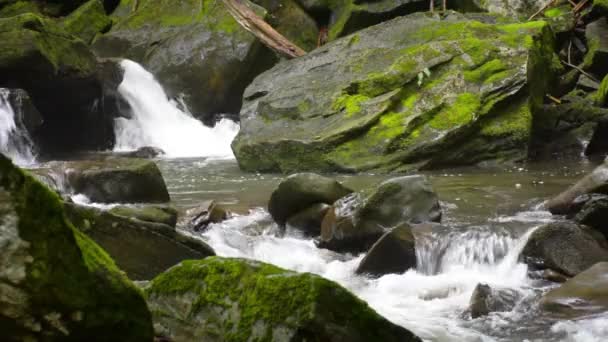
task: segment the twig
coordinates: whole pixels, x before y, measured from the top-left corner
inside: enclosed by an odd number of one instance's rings
[[[575,65],[569,63],[565,61],[560,61],[564,64],[580,72],[584,75],[595,81],[599,83],[600,81],[596,79],[596,78],[579,67]]]
[[[547,98],[548,98],[554,102],[558,104],[562,104],[562,101],[559,99],[549,94],[546,94]]]
[[[571,63],[571,53],[572,43],[572,39],[570,39],[569,42],[567,53],[568,63],[572,64]]]
[[[529,22],[531,20],[544,11],[553,4],[556,0],[550,0],[541,8],[528,19]]]
[[[573,10],[574,13],[577,13],[578,12],[587,4],[588,0],[584,0],[578,4]]]

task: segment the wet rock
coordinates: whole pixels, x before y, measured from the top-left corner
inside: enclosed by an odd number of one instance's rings
[[[15,112],[19,117],[15,118],[15,122],[21,122],[26,130],[29,132],[30,136],[33,136],[43,123],[43,118],[33,103],[31,98],[25,90],[21,89],[10,89],[8,99]]]
[[[608,262],[600,262],[567,281],[559,287],[550,291],[544,295],[540,302],[542,308],[546,311],[556,315],[570,319],[587,316],[596,313],[605,312],[608,308],[608,267]]]
[[[213,223],[218,223],[224,221],[229,217],[229,213],[222,207],[212,200],[209,200],[204,202],[196,208],[188,210],[186,214],[187,216],[186,220],[188,227],[198,232],[206,230],[209,225]]]
[[[71,187],[75,193],[83,194],[89,198],[92,202],[111,203],[162,203],[170,200],[164,180],[156,164],[150,160],[123,158],[111,158],[100,161],[86,161],[69,163],[66,167],[66,177]]]
[[[288,218],[315,204],[319,203],[332,204],[336,201],[352,192],[334,179],[311,173],[298,173],[290,176],[283,180],[273,192],[268,204],[268,211],[276,222],[281,226],[285,225]]]
[[[556,271],[549,269],[544,269],[542,273],[542,278],[547,280],[550,281],[558,283],[562,283],[568,280],[570,278],[569,277]]]
[[[65,206],[68,217],[72,223],[106,250],[120,268],[126,272],[131,279],[142,280],[148,280],[184,260],[204,258],[215,254],[212,248],[202,241],[177,230],[166,223],[174,223],[173,218],[159,215],[158,208],[143,208],[138,211],[132,207],[128,213],[122,208],[105,211],[90,207],[86,207],[66,202]]]
[[[587,145],[585,151],[585,156],[600,155],[604,156],[604,155],[608,154],[608,116],[599,120]]]
[[[387,230],[405,223],[439,222],[441,218],[441,210],[438,199],[427,179],[423,176],[404,176],[390,179],[373,188],[361,193],[353,194],[337,201],[327,213],[322,222],[321,234],[318,246],[337,251],[362,252],[368,250]]]
[[[543,22],[520,24],[495,24],[495,17],[481,14],[472,19],[453,12],[446,18],[417,13],[379,24],[337,40],[302,57],[281,63],[256,78],[245,91],[240,115],[241,129],[232,146],[241,168],[248,171],[283,172],[313,171],[317,172],[404,171],[419,168],[437,168],[453,165],[477,164],[484,162],[509,163],[526,157],[532,122],[529,99],[542,104],[548,87],[554,85],[554,69],[563,67],[555,62],[553,51],[539,47],[552,45],[553,36],[548,25]],[[529,45],[512,42],[530,41]]]
[[[319,236],[321,232],[321,227],[323,219],[327,213],[331,206],[324,203],[317,203],[289,217],[286,223],[288,227],[299,230],[309,236]]]
[[[505,289],[494,289],[486,284],[479,283],[474,290],[470,300],[468,311],[473,319],[485,316],[493,312],[502,312],[509,311],[514,307],[515,303],[519,297],[516,291]]]
[[[214,341],[270,339],[274,341],[350,341],[354,342],[373,341],[391,341],[408,342],[422,341],[412,333],[380,316],[364,302],[339,285],[316,275],[284,270],[275,266],[250,260],[214,257],[198,261],[186,261],[155,278],[144,291],[155,323],[156,333],[174,341],[190,341],[195,340]]]
[[[581,195],[595,193],[604,194],[608,194],[608,162],[604,162],[588,175],[583,178],[566,190],[555,197],[549,200],[545,204],[546,207],[551,213],[563,215],[571,213],[575,207],[574,200]]]
[[[164,155],[166,153],[161,149],[156,147],[146,146],[147,147],[142,147],[134,151],[121,154],[120,155],[125,157],[134,158],[140,158],[149,159]]]
[[[575,221],[581,224],[589,226],[603,234],[608,239],[608,196],[603,195],[593,197],[583,205],[581,209],[574,218]]]
[[[60,22],[66,30],[68,32],[80,38],[89,45],[91,43],[97,34],[107,31],[112,25],[112,21],[106,14],[102,0],[90,0],[71,13]]]
[[[568,221],[551,223],[543,226],[534,231],[530,237],[520,255],[520,259],[535,269],[552,269],[568,276],[574,276],[598,262],[608,261],[608,243],[602,235],[591,229]]]
[[[310,51],[316,48],[319,32],[316,21],[294,0],[253,0],[251,1],[265,8],[268,12],[266,20],[271,26],[295,44],[306,51]]]
[[[89,340],[93,335],[97,340],[117,341],[121,340],[142,341],[151,341],[153,336],[152,323],[144,298],[131,282],[116,266],[113,261],[98,245],[72,226],[67,220],[59,197],[43,185],[11,164],[8,159],[0,154],[0,318],[3,338],[11,341],[36,340],[67,340]]]
[[[584,68],[597,75],[600,77],[604,77],[608,72],[608,66],[605,61],[608,59],[608,18],[602,16],[601,18],[587,25],[585,31],[585,36],[587,40],[588,50],[584,60]]]
[[[405,223],[384,234],[370,249],[367,254],[362,260],[356,270],[356,274],[367,274],[375,277],[379,277],[386,274],[395,273],[401,274],[411,268],[416,268],[416,262],[415,239],[410,226]]]
[[[108,210],[111,214],[128,218],[132,218],[143,221],[148,222],[164,224],[173,228],[176,226],[178,214],[177,210],[175,208],[167,206],[144,205],[142,206],[118,206]]]

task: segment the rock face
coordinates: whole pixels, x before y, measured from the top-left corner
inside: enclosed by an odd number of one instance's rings
[[[608,58],[608,18],[603,17],[589,24],[586,27],[585,35],[587,39],[588,49],[584,62],[584,67],[594,73],[602,77],[608,74],[608,67],[605,62]]]
[[[581,317],[596,313],[605,312],[608,308],[608,267],[608,262],[600,262],[567,281],[561,286],[546,293],[541,300],[540,304],[543,309],[554,314],[571,318]]]
[[[373,245],[355,271],[359,274],[366,274],[378,277],[386,274],[395,273],[402,273],[411,268],[415,268],[417,263],[415,247],[415,239],[410,226],[406,224],[404,224],[386,233]]]
[[[245,91],[241,113],[241,129],[232,146],[241,168],[248,171],[277,171],[286,172],[310,170],[352,172],[370,170],[392,171],[460,164],[474,164],[486,161],[504,162],[525,157],[533,119],[528,104],[529,94],[533,104],[541,102],[552,82],[553,68],[561,68],[552,51],[552,33],[545,22],[530,22],[523,24],[493,24],[495,17],[476,15],[474,20],[453,12],[444,19],[418,13],[379,24],[333,42],[302,57],[282,63],[257,77]],[[531,94],[523,88],[529,81]]]
[[[332,204],[353,191],[343,186],[336,180],[313,173],[298,173],[290,176],[283,180],[273,192],[268,204],[268,210],[272,217],[279,225],[283,226],[289,217],[298,213],[315,204],[321,203]]]
[[[608,162],[605,162],[599,166],[591,173],[580,180],[575,184],[557,196],[551,199],[545,203],[546,208],[553,214],[566,214],[571,213],[574,207],[574,200],[581,195],[595,193],[608,194]]]
[[[594,196],[582,206],[581,210],[575,215],[574,220],[579,223],[590,227],[602,233],[608,239],[608,196]]]
[[[98,33],[105,32],[111,27],[112,23],[110,19],[106,14],[103,4],[101,0],[90,0],[73,12],[62,21],[64,28],[70,33],[82,39],[85,43],[90,44]]]
[[[520,256],[522,260],[534,268],[541,269],[549,268],[569,276],[574,276],[598,262],[604,261],[608,261],[608,243],[602,235],[586,227],[569,222],[554,222],[539,228],[531,235]]]
[[[168,202],[170,198],[162,175],[154,162],[149,160],[125,158],[117,158],[100,161],[90,161],[70,163],[66,171],[67,179],[73,191],[86,196],[93,202],[110,203],[161,203]]]
[[[502,312],[511,310],[515,304],[518,296],[516,292],[507,289],[503,290],[492,289],[489,285],[479,283],[473,291],[468,309],[473,319],[487,315],[493,312]]]
[[[137,2],[122,0],[114,15],[116,23],[108,33],[98,38],[93,45],[97,54],[102,57],[118,57],[127,58],[137,61],[156,76],[170,97],[177,97],[183,93],[183,99],[193,114],[207,122],[214,122],[213,115],[217,113],[236,113],[240,107],[242,93],[247,84],[258,74],[275,64],[275,57],[258,42],[255,37],[240,27],[227,11],[221,0],[190,0],[177,2],[169,0],[141,0]],[[265,11],[260,7],[250,3],[259,14]]]
[[[405,176],[387,180],[375,188],[345,197],[336,202],[326,215],[322,223],[319,247],[339,251],[362,252],[366,250],[384,234],[387,230],[405,223],[439,222],[441,218],[441,210],[437,196],[424,176]]]
[[[489,12],[506,16],[525,17],[526,19],[539,10],[545,3],[535,0],[472,0],[480,8]]]
[[[145,302],[139,291],[116,266],[104,251],[67,221],[59,198],[47,188],[12,165],[8,159],[0,155],[0,318],[3,336],[11,341],[36,340],[87,340],[93,336],[100,340],[151,341],[153,337],[152,322]]]
[[[242,341],[246,340],[275,341],[397,341],[401,342],[420,341],[415,335],[403,328],[395,325],[380,316],[365,303],[337,284],[312,274],[287,271],[271,265],[248,260],[213,257],[200,261],[186,261],[155,278],[145,290],[157,333],[174,341]]]
[[[148,208],[141,209],[139,212],[132,208],[127,212],[125,208],[118,210],[114,209],[108,212],[93,208],[66,203],[66,211],[70,220],[74,225],[106,250],[120,268],[126,272],[131,279],[138,280],[149,280],[183,260],[204,258],[215,254],[212,248],[200,240],[184,234],[167,224],[165,217],[159,217],[158,213],[151,213],[152,209]]]

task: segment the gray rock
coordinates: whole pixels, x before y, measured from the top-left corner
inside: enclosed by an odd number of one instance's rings
[[[501,312],[510,311],[514,306],[519,296],[516,291],[505,289],[494,289],[486,284],[479,283],[474,290],[470,300],[468,311],[473,319],[485,316],[493,312]]]
[[[195,231],[200,232],[206,230],[209,225],[213,223],[218,223],[224,221],[229,217],[229,213],[221,206],[212,200],[202,202],[202,204],[195,208],[189,209],[186,214],[187,217],[185,219],[187,227]]]
[[[317,203],[289,217],[286,223],[288,227],[298,230],[309,236],[316,236],[320,235],[322,222],[324,218],[331,206],[325,203]]]
[[[365,274],[377,277],[387,274],[394,273],[402,273],[411,268],[416,268],[416,260],[415,239],[411,228],[408,224],[403,224],[384,234],[370,249],[367,254],[362,260],[356,270],[357,274]]]

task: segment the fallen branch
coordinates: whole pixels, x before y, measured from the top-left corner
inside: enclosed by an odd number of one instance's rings
[[[551,100],[557,104],[561,104],[562,102],[561,100],[549,94],[546,94],[547,97]]]
[[[578,71],[589,78],[596,82],[600,83],[602,81],[597,80],[595,77],[590,74],[586,72],[581,68],[575,65],[574,65],[562,60],[561,62],[565,65],[570,67]]]
[[[555,3],[556,0],[551,0],[549,1],[535,13],[527,20],[529,21],[533,19],[538,15],[543,12],[554,3]]]
[[[266,46],[280,54],[290,58],[293,58],[305,55],[306,52],[290,41],[274,29],[259,16],[241,0],[222,0],[229,12],[242,27],[253,34],[257,38]]]
[[[588,0],[585,0],[583,1],[576,6],[575,7],[573,10],[574,13],[576,13],[580,11],[588,2]]]

